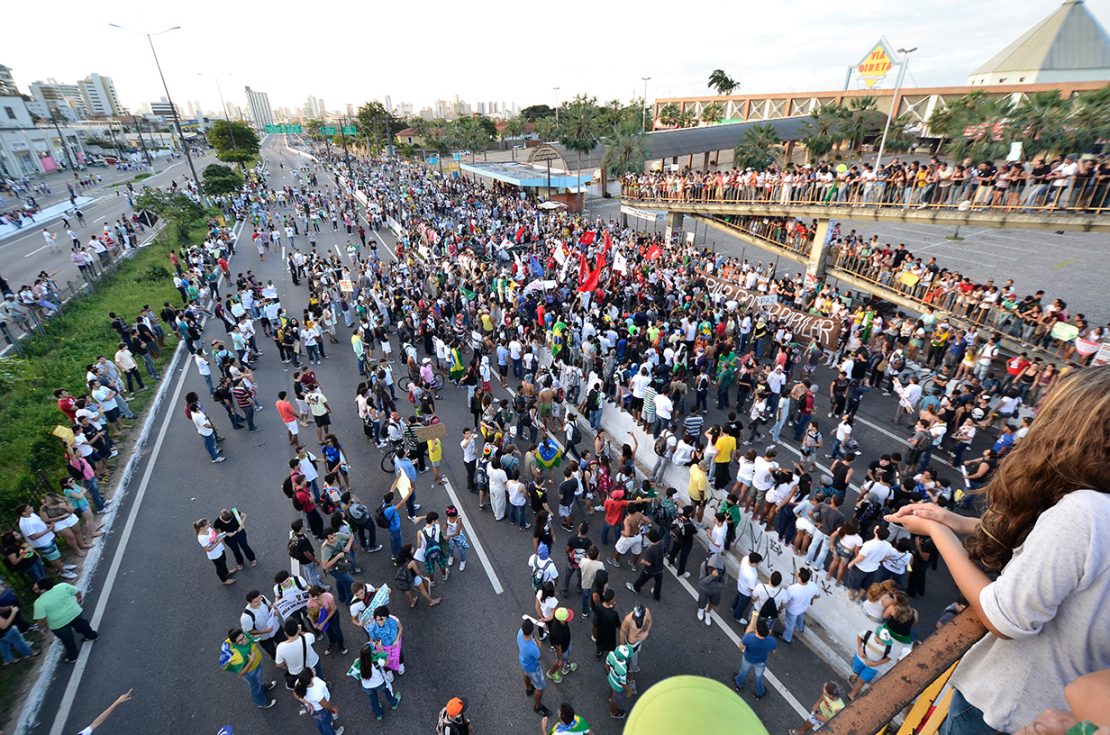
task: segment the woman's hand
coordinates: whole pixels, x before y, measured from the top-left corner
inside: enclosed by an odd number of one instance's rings
[[[904,506],[894,513],[885,516],[885,520],[901,525],[912,533],[930,534],[932,530],[932,524],[938,524],[948,528],[959,535],[966,535],[974,532],[978,525],[978,519],[962,516],[932,503],[915,503]],[[914,530],[920,527],[928,530]]]

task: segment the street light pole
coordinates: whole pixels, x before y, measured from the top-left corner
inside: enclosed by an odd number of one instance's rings
[[[902,85],[909,60],[909,55],[917,50],[917,46],[909,49],[900,48],[898,51],[902,56],[902,60],[896,80],[896,84],[892,97],[890,109],[888,113],[875,163],[875,172],[877,176],[881,168],[881,162],[885,147],[890,126],[895,113],[899,95]]]
[[[353,190],[355,187],[348,149],[346,141],[344,128],[347,120],[346,116],[344,115],[341,120],[340,130],[341,140],[344,151],[345,160],[350,186]]]
[[[207,200],[201,187],[201,182],[197,174],[192,157],[181,128],[178,112],[168,88],[153,41],[153,36],[180,29],[180,26],[175,26],[156,33],[144,33],[150,46],[156,65],[173,117],[174,125],[183,148],[191,172],[203,204],[207,204]],[[129,30],[116,24],[108,24],[111,26],[123,30]]]
[[[62,147],[66,160],[75,179],[79,181],[79,178],[76,167],[65,140],[57,121],[57,110],[50,107],[51,119],[59,138],[59,142]]]
[[[558,93],[560,89],[559,85],[552,88],[554,89],[556,105],[555,108],[555,114],[556,124],[559,120],[559,97]]]
[[[645,76],[641,78],[644,83],[643,107],[642,122],[642,133],[646,133],[647,98],[647,83],[651,80],[651,76]],[[653,129],[654,127],[654,114],[653,116]]]

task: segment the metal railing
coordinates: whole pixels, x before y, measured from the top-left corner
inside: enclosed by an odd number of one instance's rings
[[[795,184],[772,183],[764,185],[752,185],[740,183],[720,185],[681,177],[659,180],[646,184],[623,182],[620,196],[627,200],[716,204],[750,204],[889,209],[944,209],[1005,213],[1072,214],[1095,214],[1110,213],[1110,177],[1100,176],[1084,180],[1084,184],[1056,186],[1050,183],[1019,183],[1003,189],[964,182],[943,186],[931,183],[921,186],[891,181],[881,181],[843,185],[814,182]]]

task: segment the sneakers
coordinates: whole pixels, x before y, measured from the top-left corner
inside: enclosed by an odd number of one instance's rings
[[[705,610],[701,608],[698,608],[697,613],[697,617],[700,621],[705,619]]]
[[[563,680],[563,676],[561,672],[557,671],[549,675],[552,682],[556,684],[561,684]]]
[[[534,711],[542,717],[550,717],[551,712],[545,705],[541,705],[538,707],[534,707]]]
[[[383,546],[379,544],[364,550],[368,553],[375,553],[381,551],[383,548]]]
[[[72,571],[78,568],[76,564],[68,563],[63,565],[63,569],[67,571]]]
[[[621,562],[618,560],[612,558],[608,558],[606,562],[612,566],[620,568],[619,567],[621,566]]]
[[[391,705],[391,711],[395,711],[398,709],[402,696],[400,692],[395,692],[395,703]]]
[[[712,619],[711,614],[707,613],[704,616],[704,621],[707,627],[712,625]]]
[[[268,703],[264,705],[258,706],[259,709],[270,709],[276,705],[276,699],[270,699]]]
[[[335,730],[335,735],[344,735],[345,729],[344,725],[339,727],[339,728]]]
[[[64,571],[59,574],[62,578],[72,580],[78,578],[78,575],[70,571]]]
[[[610,712],[610,717],[614,719],[620,720],[625,719],[627,713],[623,710],[619,710],[615,713]]]
[[[216,458],[210,461],[213,463],[220,463],[225,461],[226,457],[221,455]]]
[[[276,680],[271,680],[263,689],[263,691],[269,691],[275,688],[277,684]]]
[[[635,587],[633,583],[631,582],[626,582],[625,587],[630,591],[636,594],[640,593],[639,592]]]
[[[459,564],[459,570],[460,572],[464,570],[466,566],[466,562],[462,560]]]

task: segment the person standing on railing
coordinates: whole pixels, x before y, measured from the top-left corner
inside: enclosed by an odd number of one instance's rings
[[[914,534],[929,535],[963,595],[989,632],[962,659],[951,680],[954,691],[948,717],[939,735],[976,735],[998,731],[1013,732],[1033,720],[1045,709],[1065,706],[1064,687],[1078,677],[1110,666],[1110,550],[1103,531],[1110,525],[1110,366],[1079,370],[1062,379],[1047,398],[1026,438],[1003,462],[983,490],[987,507],[981,519],[961,516],[932,504],[909,504],[886,518]],[[1000,573],[993,582],[982,569]]]

